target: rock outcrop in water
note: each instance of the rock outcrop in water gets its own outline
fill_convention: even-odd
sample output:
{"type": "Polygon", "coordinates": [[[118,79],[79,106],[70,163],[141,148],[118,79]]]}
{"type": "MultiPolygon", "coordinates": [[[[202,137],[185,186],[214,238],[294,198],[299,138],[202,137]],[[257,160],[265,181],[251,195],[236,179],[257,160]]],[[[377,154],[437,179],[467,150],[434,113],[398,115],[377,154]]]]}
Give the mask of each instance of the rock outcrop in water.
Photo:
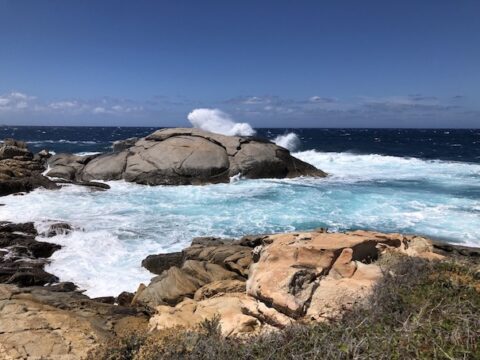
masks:
{"type": "Polygon", "coordinates": [[[48,152],[44,151],[34,155],[29,151],[25,142],[11,139],[5,139],[3,143],[0,147],[0,196],[3,196],[20,192],[29,192],[36,188],[41,187],[52,189],[59,188],[56,184],[43,175],[42,172],[46,170],[45,161],[49,156],[48,152]]]}
{"type": "Polygon", "coordinates": [[[31,286],[38,285],[40,286],[58,281],[57,277],[47,272],[43,268],[48,262],[48,258],[61,247],[58,245],[35,240],[38,234],[32,223],[16,224],[5,222],[0,222],[0,284],[1,282],[23,286],[31,286]]]}
{"type": "Polygon", "coordinates": [[[102,180],[124,180],[141,184],[156,185],[179,185],[217,183],[228,182],[231,176],[240,175],[249,178],[288,178],[302,176],[325,177],[326,173],[292,156],[289,151],[266,140],[248,137],[226,136],[191,128],[174,128],[158,130],[145,138],[137,140],[133,139],[117,143],[114,148],[118,151],[97,156],[78,156],[67,154],[60,154],[51,158],[49,162],[51,169],[47,176],[79,181],[102,180]]]}

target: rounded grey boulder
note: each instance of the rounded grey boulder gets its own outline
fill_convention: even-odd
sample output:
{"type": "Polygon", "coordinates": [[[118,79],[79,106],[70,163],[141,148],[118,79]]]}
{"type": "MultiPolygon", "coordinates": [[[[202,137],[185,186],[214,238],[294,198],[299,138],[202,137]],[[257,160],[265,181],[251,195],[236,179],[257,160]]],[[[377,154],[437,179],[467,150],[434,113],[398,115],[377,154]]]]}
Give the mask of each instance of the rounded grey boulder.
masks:
{"type": "Polygon", "coordinates": [[[266,140],[248,137],[226,136],[191,128],[173,128],[159,130],[144,138],[140,139],[128,148],[117,147],[118,151],[97,156],[81,158],[67,154],[57,155],[51,159],[49,176],[62,177],[62,172],[70,180],[84,181],[97,180],[124,180],[141,184],[156,185],[177,185],[200,184],[228,182],[231,176],[240,175],[249,178],[288,178],[300,176],[326,177],[326,173],[292,156],[288,150],[266,140]]]}

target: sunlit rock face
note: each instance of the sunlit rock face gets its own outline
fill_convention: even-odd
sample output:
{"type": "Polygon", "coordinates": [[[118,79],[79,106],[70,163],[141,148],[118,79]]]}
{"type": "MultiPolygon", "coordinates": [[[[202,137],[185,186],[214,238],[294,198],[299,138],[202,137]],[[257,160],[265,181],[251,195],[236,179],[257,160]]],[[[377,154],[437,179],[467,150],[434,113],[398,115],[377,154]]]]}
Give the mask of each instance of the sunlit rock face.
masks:
{"type": "Polygon", "coordinates": [[[239,175],[248,178],[289,178],[303,176],[325,177],[326,173],[292,156],[288,150],[266,140],[249,137],[231,136],[216,134],[197,129],[183,128],[159,130],[148,136],[135,142],[132,146],[117,152],[94,156],[81,157],[64,154],[59,154],[51,159],[49,176],[85,181],[96,180],[118,180],[123,179],[129,182],[152,185],[179,185],[217,183],[228,182],[232,176],[239,175]]]}
{"type": "MultiPolygon", "coordinates": [[[[442,259],[441,255],[434,253],[431,241],[422,237],[364,231],[333,233],[319,231],[252,236],[237,241],[208,238],[201,238],[183,251],[183,262],[166,270],[146,287],[141,287],[137,293],[137,301],[154,308],[156,312],[150,319],[151,329],[164,329],[179,326],[193,328],[205,320],[218,319],[224,336],[251,335],[282,328],[295,322],[326,321],[337,317],[355,304],[365,301],[372,292],[373,288],[383,276],[383,272],[377,261],[383,256],[393,254],[426,258],[431,260],[442,259]]],[[[162,264],[164,257],[159,256],[154,260],[162,264]]]]}

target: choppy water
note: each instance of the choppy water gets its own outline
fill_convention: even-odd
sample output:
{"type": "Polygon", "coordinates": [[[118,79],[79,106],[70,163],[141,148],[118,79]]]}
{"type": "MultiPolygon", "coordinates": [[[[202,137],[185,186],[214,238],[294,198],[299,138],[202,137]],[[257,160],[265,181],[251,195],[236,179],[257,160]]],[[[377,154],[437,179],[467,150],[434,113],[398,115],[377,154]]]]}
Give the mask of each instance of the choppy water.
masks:
{"type": "MultiPolygon", "coordinates": [[[[446,134],[441,130],[439,141],[463,144],[467,149],[453,146],[447,151],[442,147],[437,149],[437,153],[446,154],[432,160],[435,147],[417,146],[422,137],[435,138],[434,133],[417,133],[405,148],[403,157],[396,154],[403,147],[391,145],[397,139],[400,143],[408,142],[405,137],[388,133],[363,136],[363,142],[357,141],[356,149],[332,140],[352,135],[340,135],[360,130],[336,130],[334,135],[328,137],[320,130],[298,130],[302,143],[302,150],[295,155],[332,174],[328,179],[254,180],[241,180],[230,183],[204,186],[150,187],[120,182],[109,182],[112,188],[105,192],[96,192],[73,186],[57,191],[38,190],[24,196],[1,197],[0,220],[35,221],[38,227],[45,227],[47,220],[67,221],[84,229],[65,236],[57,236],[49,240],[65,246],[53,255],[53,261],[48,270],[66,281],[74,281],[94,296],[117,294],[124,290],[134,291],[139,283],[148,281],[152,275],[140,267],[141,260],[148,254],[179,250],[188,245],[192,237],[205,235],[240,236],[245,234],[310,229],[318,227],[327,227],[334,230],[369,229],[420,234],[459,243],[480,246],[480,163],[476,158],[479,146],[466,144],[479,141],[480,136],[473,130],[465,136],[446,134]],[[394,139],[383,143],[383,150],[359,153],[361,148],[377,148],[385,138],[394,139]],[[469,158],[461,162],[452,160],[463,156],[469,158]]],[[[103,139],[97,147],[76,147],[77,151],[101,151],[111,141],[103,139]]],[[[271,137],[282,132],[278,130],[265,130],[265,134],[271,137]]],[[[66,141],[79,141],[69,138],[64,133],[62,139],[66,141]]],[[[63,146],[58,141],[53,144],[59,147],[63,146]]]]}

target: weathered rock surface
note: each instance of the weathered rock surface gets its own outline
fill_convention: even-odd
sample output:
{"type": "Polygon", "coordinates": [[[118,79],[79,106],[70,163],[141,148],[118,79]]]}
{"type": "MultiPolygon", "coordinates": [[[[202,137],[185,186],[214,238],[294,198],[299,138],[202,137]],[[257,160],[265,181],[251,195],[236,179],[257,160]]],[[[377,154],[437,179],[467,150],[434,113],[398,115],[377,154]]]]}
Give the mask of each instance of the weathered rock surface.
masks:
{"type": "MultiPolygon", "coordinates": [[[[7,222],[0,222],[0,359],[84,359],[89,351],[99,344],[118,334],[135,328],[146,329],[147,319],[141,308],[117,306],[112,305],[114,298],[92,299],[76,291],[77,287],[71,282],[58,283],[58,278],[42,269],[51,255],[61,246],[36,240],[37,232],[33,223],[16,224],[7,222]]],[[[71,231],[72,227],[65,223],[55,223],[45,235],[49,235],[50,231],[60,232],[71,231]]],[[[120,298],[127,302],[128,294],[123,294],[120,298]]]]}
{"type": "Polygon", "coordinates": [[[137,137],[133,137],[127,139],[115,141],[112,145],[112,148],[113,152],[120,152],[129,148],[135,145],[135,143],[140,139],[137,137]]]}
{"type": "Polygon", "coordinates": [[[432,258],[439,257],[432,252],[433,248],[429,240],[419,237],[361,231],[345,233],[331,233],[319,232],[272,235],[263,240],[264,244],[259,250],[258,261],[250,266],[250,274],[247,283],[247,293],[295,319],[302,317],[308,312],[309,317],[329,316],[329,312],[336,312],[327,308],[338,309],[366,295],[381,276],[380,268],[374,263],[384,251],[396,251],[413,256],[426,256],[432,258]]]}
{"type": "Polygon", "coordinates": [[[191,259],[208,262],[219,265],[242,276],[247,277],[249,267],[252,261],[252,249],[246,246],[239,245],[235,242],[222,241],[217,239],[217,245],[211,245],[213,240],[204,241],[199,242],[198,238],[196,242],[195,239],[191,246],[183,250],[183,255],[184,259],[191,259]]]}
{"type": "Polygon", "coordinates": [[[324,172],[292,156],[289,151],[268,141],[254,138],[226,136],[191,128],[161,129],[141,140],[129,139],[114,146],[115,152],[96,156],[87,156],[81,157],[69,154],[59,154],[49,160],[50,170],[48,176],[80,181],[101,180],[124,180],[141,184],[156,185],[180,185],[228,182],[231,177],[239,174],[248,178],[281,178],[303,176],[311,176],[322,177],[327,176],[324,172]]]}
{"type": "Polygon", "coordinates": [[[203,286],[196,291],[193,298],[197,301],[203,300],[220,294],[231,293],[245,293],[246,289],[246,284],[245,280],[230,279],[226,280],[220,280],[209,283],[203,286]]]}
{"type": "MultiPolygon", "coordinates": [[[[82,359],[99,344],[115,336],[134,330],[145,329],[148,323],[151,331],[177,327],[194,328],[203,321],[218,318],[223,336],[247,336],[277,330],[296,322],[324,321],[337,317],[356,303],[363,301],[370,295],[373,287],[383,275],[383,270],[376,261],[390,252],[439,260],[442,256],[434,253],[435,248],[430,240],[421,237],[363,231],[343,233],[328,233],[323,230],[300,233],[248,236],[238,240],[207,237],[194,239],[191,246],[180,253],[156,255],[146,258],[143,265],[159,273],[146,288],[142,283],[135,294],[124,292],[117,297],[89,298],[78,291],[73,283],[47,284],[52,281],[36,281],[37,277],[27,277],[19,268],[25,266],[39,271],[59,245],[36,241],[37,232],[32,223],[18,224],[0,222],[0,358],[11,359],[37,358],[82,359]],[[3,276],[1,271],[14,264],[13,272],[3,276]],[[154,309],[154,313],[148,321],[147,314],[151,314],[154,309]]],[[[66,224],[56,224],[55,231],[70,231],[66,224]]]]}
{"type": "Polygon", "coordinates": [[[39,187],[43,187],[49,189],[55,189],[59,187],[41,174],[46,169],[45,162],[46,157],[38,155],[34,158],[33,154],[29,150],[24,142],[11,139],[6,139],[0,147],[0,196],[23,192],[29,192],[39,187]]]}
{"type": "Polygon", "coordinates": [[[151,255],[147,256],[142,262],[142,266],[151,272],[155,274],[160,275],[164,271],[168,269],[173,266],[181,266],[183,262],[183,252],[175,252],[173,253],[151,255]]]}
{"type": "Polygon", "coordinates": [[[47,287],[19,288],[13,285],[0,284],[0,359],[84,359],[89,351],[117,334],[132,330],[145,328],[147,324],[146,316],[136,309],[116,306],[93,301],[86,296],[74,291],[52,291],[47,287]]]}
{"type": "Polygon", "coordinates": [[[183,252],[184,265],[189,262],[214,265],[238,276],[234,278],[215,279],[211,276],[201,278],[198,274],[188,273],[175,266],[165,271],[139,294],[141,300],[145,293],[149,296],[155,291],[154,300],[147,299],[150,307],[157,305],[156,313],[150,320],[151,329],[161,329],[178,326],[192,328],[202,321],[218,315],[223,335],[230,336],[257,334],[263,331],[281,328],[287,324],[297,321],[323,321],[335,318],[358,302],[364,301],[383,274],[381,267],[375,262],[386,253],[398,253],[408,256],[418,256],[436,260],[443,257],[434,253],[431,241],[422,237],[361,231],[342,233],[328,233],[323,229],[307,233],[293,233],[269,235],[247,236],[237,241],[217,238],[197,238],[183,252]]]}
{"type": "Polygon", "coordinates": [[[136,300],[138,302],[153,307],[162,304],[167,304],[174,305],[181,301],[186,297],[193,297],[196,291],[203,286],[214,281],[225,280],[240,279],[239,275],[233,272],[229,271],[218,265],[202,261],[188,260],[183,263],[181,268],[174,266],[165,271],[160,275],[152,279],[151,283],[140,293],[136,300]]]}
{"type": "Polygon", "coordinates": [[[278,328],[282,328],[292,323],[292,319],[267,306],[263,303],[243,293],[233,293],[219,296],[200,301],[188,299],[173,307],[165,306],[158,306],[156,315],[151,318],[149,323],[152,330],[158,330],[180,326],[188,328],[193,328],[205,320],[210,320],[215,317],[219,317],[219,325],[224,336],[237,336],[258,334],[266,330],[278,328]]]}

